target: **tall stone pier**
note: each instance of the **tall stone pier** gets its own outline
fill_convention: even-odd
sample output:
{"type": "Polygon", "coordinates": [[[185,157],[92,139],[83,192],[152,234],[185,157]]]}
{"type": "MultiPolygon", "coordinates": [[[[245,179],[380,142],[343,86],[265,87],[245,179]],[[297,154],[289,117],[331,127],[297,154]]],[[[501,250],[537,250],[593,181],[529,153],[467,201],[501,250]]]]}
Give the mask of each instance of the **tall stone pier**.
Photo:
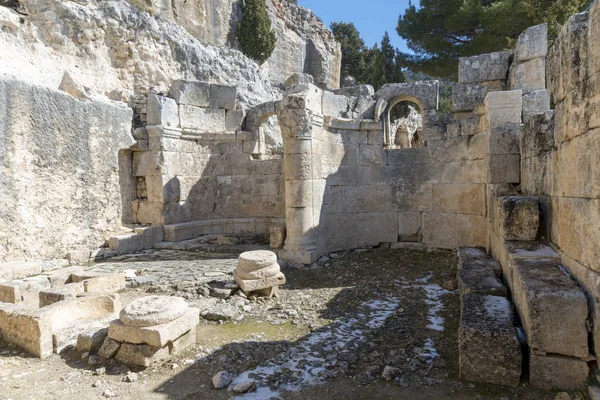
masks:
{"type": "Polygon", "coordinates": [[[322,90],[309,83],[302,83],[289,88],[277,111],[279,121],[283,138],[284,150],[285,206],[286,214],[287,236],[284,248],[280,255],[282,259],[293,262],[308,264],[315,262],[318,257],[319,251],[318,247],[320,215],[325,184],[321,171],[320,145],[323,127],[322,98],[322,90]]]}

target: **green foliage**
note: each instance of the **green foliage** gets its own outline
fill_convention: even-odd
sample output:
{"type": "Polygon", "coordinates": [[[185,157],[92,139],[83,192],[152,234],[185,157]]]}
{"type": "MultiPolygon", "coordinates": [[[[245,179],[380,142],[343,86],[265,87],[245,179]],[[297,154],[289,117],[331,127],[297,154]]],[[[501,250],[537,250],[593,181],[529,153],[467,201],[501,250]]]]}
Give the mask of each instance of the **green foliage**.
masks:
{"type": "Polygon", "coordinates": [[[342,64],[341,68],[342,80],[344,80],[347,76],[351,76],[360,81],[364,79],[366,72],[365,54],[366,50],[365,44],[358,31],[353,23],[333,22],[330,27],[336,40],[341,44],[342,56],[342,64]]]}
{"type": "Polygon", "coordinates": [[[468,56],[497,51],[512,47],[521,32],[530,26],[547,22],[549,30],[549,41],[554,40],[562,25],[570,15],[589,6],[592,0],[421,0],[419,8],[409,3],[409,8],[399,18],[396,29],[399,35],[407,41],[408,46],[415,54],[402,54],[403,63],[412,70],[419,71],[435,76],[448,77],[455,77],[457,72],[457,62],[459,57],[468,56]]]}
{"type": "Polygon", "coordinates": [[[276,39],[275,33],[271,28],[271,22],[268,15],[265,0],[245,0],[242,9],[243,15],[238,23],[236,32],[237,38],[241,46],[243,52],[249,57],[262,64],[270,57],[275,47],[276,39]]]}

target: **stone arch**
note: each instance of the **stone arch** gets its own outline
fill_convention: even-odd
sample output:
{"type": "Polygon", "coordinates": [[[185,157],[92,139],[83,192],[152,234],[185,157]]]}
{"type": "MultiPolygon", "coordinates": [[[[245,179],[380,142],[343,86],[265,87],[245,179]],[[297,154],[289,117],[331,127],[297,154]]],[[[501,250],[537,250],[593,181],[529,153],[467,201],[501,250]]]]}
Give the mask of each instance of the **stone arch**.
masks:
{"type": "Polygon", "coordinates": [[[383,119],[384,123],[384,146],[392,146],[392,135],[390,127],[390,112],[394,106],[403,101],[408,101],[413,102],[420,107],[423,120],[423,131],[427,123],[426,117],[435,115],[438,107],[439,89],[439,81],[421,81],[421,82],[385,84],[375,95],[377,99],[377,103],[375,117],[376,120],[383,119]]]}
{"type": "Polygon", "coordinates": [[[255,142],[255,150],[253,151],[253,155],[258,158],[264,156],[266,152],[266,141],[263,127],[265,122],[270,118],[276,115],[276,109],[277,101],[271,101],[269,102],[263,103],[256,106],[249,110],[246,114],[245,130],[253,134],[255,142]]]}

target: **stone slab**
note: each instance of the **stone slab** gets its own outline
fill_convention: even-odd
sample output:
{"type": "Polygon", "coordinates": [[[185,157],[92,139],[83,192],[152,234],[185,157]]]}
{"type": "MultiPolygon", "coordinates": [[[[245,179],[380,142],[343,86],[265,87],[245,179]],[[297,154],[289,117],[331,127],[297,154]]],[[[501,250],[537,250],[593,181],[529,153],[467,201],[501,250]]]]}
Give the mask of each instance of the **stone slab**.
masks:
{"type": "Polygon", "coordinates": [[[496,296],[506,297],[508,293],[506,287],[494,273],[493,271],[481,265],[479,268],[462,268],[458,270],[457,275],[458,284],[461,295],[468,294],[476,294],[496,296]]]}
{"type": "Polygon", "coordinates": [[[21,279],[30,276],[37,275],[42,273],[43,263],[40,261],[31,261],[27,262],[23,261],[11,261],[13,262],[0,263],[0,281],[5,280],[12,280],[21,279]]]}
{"type": "Polygon", "coordinates": [[[178,354],[196,343],[197,327],[193,327],[193,328],[178,338],[169,343],[169,350],[171,355],[175,355],[178,354]]]}
{"type": "Polygon", "coordinates": [[[124,273],[113,273],[109,274],[103,274],[84,280],[83,283],[84,291],[88,293],[113,293],[126,288],[126,279],[124,273]]]}
{"type": "Polygon", "coordinates": [[[168,359],[170,355],[168,345],[163,347],[155,347],[143,344],[137,344],[122,343],[115,356],[115,359],[125,364],[131,365],[135,365],[144,367],[148,367],[155,363],[168,359]]]}
{"type": "Polygon", "coordinates": [[[551,390],[555,389],[562,390],[571,390],[585,387],[589,372],[589,368],[586,362],[576,358],[553,355],[540,355],[530,354],[529,367],[529,382],[532,387],[547,390],[551,390]]]}
{"type": "Polygon", "coordinates": [[[233,110],[236,108],[236,104],[237,86],[230,86],[215,84],[211,84],[210,103],[210,107],[214,109],[218,109],[233,110]]]}
{"type": "Polygon", "coordinates": [[[194,328],[199,322],[199,309],[195,308],[189,308],[185,314],[176,320],[160,325],[141,327],[136,327],[125,325],[119,320],[112,321],[109,327],[109,337],[117,341],[135,344],[146,344],[157,347],[162,347],[181,336],[186,332],[194,328]]]}
{"type": "Polygon", "coordinates": [[[491,296],[486,296],[475,294],[462,295],[461,308],[461,316],[459,330],[459,377],[463,380],[490,383],[516,387],[520,381],[522,357],[521,349],[516,330],[513,325],[514,316],[511,304],[505,297],[491,296]]]}
{"type": "Polygon", "coordinates": [[[507,78],[511,59],[513,55],[511,51],[498,52],[469,57],[459,58],[459,83],[473,83],[500,80],[506,80],[507,78]]]}
{"type": "Polygon", "coordinates": [[[109,248],[119,254],[128,254],[137,252],[144,249],[144,244],[142,235],[134,234],[129,234],[125,235],[121,235],[110,237],[108,241],[109,248]]]}
{"type": "Polygon", "coordinates": [[[540,221],[540,207],[539,198],[535,197],[513,196],[496,198],[496,213],[494,217],[494,228],[497,234],[502,238],[506,240],[529,241],[534,241],[538,233],[540,221]]]}
{"type": "Polygon", "coordinates": [[[46,289],[50,288],[50,283],[46,276],[42,275],[9,282],[0,283],[0,302],[19,304],[25,307],[37,308],[39,305],[39,292],[46,289]]]}
{"type": "Polygon", "coordinates": [[[77,351],[82,353],[86,352],[90,352],[97,353],[100,348],[104,342],[108,334],[108,328],[104,327],[99,329],[89,329],[79,334],[77,339],[76,346],[77,351]]]}
{"type": "Polygon", "coordinates": [[[539,25],[533,26],[527,29],[519,35],[515,50],[515,61],[521,62],[535,58],[543,58],[547,55],[548,49],[548,33],[547,24],[545,23],[539,25]]]}
{"type": "Polygon", "coordinates": [[[514,262],[512,274],[512,288],[513,298],[520,315],[530,348],[540,351],[577,357],[587,357],[589,353],[586,323],[588,312],[587,300],[584,294],[574,281],[563,272],[555,261],[540,259],[521,259],[514,262]]]}
{"type": "Polygon", "coordinates": [[[274,276],[268,278],[253,280],[246,280],[240,279],[234,270],[234,278],[236,282],[244,292],[250,292],[271,287],[276,286],[282,285],[286,283],[286,279],[283,273],[281,272],[274,276]]]}
{"type": "Polygon", "coordinates": [[[78,282],[76,283],[71,283],[61,286],[40,291],[39,294],[39,306],[42,307],[64,300],[69,299],[74,299],[79,294],[84,292],[83,282],[78,282]]]}
{"type": "Polygon", "coordinates": [[[210,84],[205,82],[181,80],[176,80],[172,82],[169,94],[179,104],[186,104],[199,107],[209,107],[210,103],[210,84]]]}
{"type": "Polygon", "coordinates": [[[178,128],[180,124],[177,104],[175,100],[167,97],[149,94],[147,100],[147,121],[148,125],[160,125],[173,128],[178,128]]]}
{"type": "Polygon", "coordinates": [[[501,278],[502,276],[502,269],[499,262],[493,259],[487,255],[485,248],[481,247],[460,247],[457,251],[459,263],[458,265],[458,269],[469,269],[476,268],[474,269],[486,268],[493,272],[496,277],[501,278]]]}

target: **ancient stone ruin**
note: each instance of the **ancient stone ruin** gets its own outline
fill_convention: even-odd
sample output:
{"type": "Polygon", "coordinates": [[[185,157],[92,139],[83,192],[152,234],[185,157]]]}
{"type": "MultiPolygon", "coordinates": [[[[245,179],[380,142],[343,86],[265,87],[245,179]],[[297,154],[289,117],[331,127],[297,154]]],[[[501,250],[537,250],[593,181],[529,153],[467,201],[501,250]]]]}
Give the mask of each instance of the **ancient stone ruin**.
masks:
{"type": "MultiPolygon", "coordinates": [[[[237,324],[256,302],[272,302],[300,271],[309,271],[317,281],[323,265],[343,256],[377,248],[383,252],[406,251],[415,259],[441,248],[456,253],[456,287],[460,301],[457,341],[460,380],[515,388],[525,382],[541,391],[582,389],[594,380],[600,343],[600,199],[600,3],[596,1],[589,12],[572,15],[549,50],[546,25],[533,26],[521,34],[514,50],[461,58],[452,97],[453,115],[438,113],[439,82],[388,83],[375,92],[368,84],[340,88],[340,47],[313,13],[282,0],[268,1],[279,43],[265,70],[232,48],[227,15],[240,14],[235,2],[219,1],[226,10],[205,23],[207,2],[175,2],[173,7],[149,1],[151,12],[142,12],[124,0],[109,2],[20,2],[28,10],[0,7],[0,338],[41,359],[74,348],[93,364],[116,362],[142,368],[163,364],[195,346],[208,320],[237,324]],[[176,296],[159,295],[167,284],[156,285],[145,295],[118,295],[144,283],[135,273],[102,271],[103,263],[128,262],[160,250],[190,252],[239,251],[229,271],[204,270],[202,287],[194,277],[177,283],[176,296]],[[405,120],[394,119],[393,107],[406,101],[416,105],[405,120]],[[195,308],[197,298],[210,300],[210,309],[195,308]],[[49,15],[58,15],[56,30],[45,25],[49,15]],[[181,298],[191,286],[193,296],[181,298]]],[[[341,346],[363,344],[369,329],[380,329],[403,305],[395,297],[357,302],[356,315],[344,317],[299,342],[300,350],[273,356],[271,364],[235,375],[221,370],[212,380],[213,387],[272,396],[275,385],[292,391],[309,384],[297,377],[314,372],[309,385],[325,383],[350,364],[313,356],[323,348],[344,355],[328,338],[341,338],[341,346]],[[291,370],[298,373],[283,385],[273,377],[291,370]],[[286,357],[296,364],[284,367],[286,357]]],[[[394,277],[397,290],[424,290],[430,324],[436,331],[442,307],[431,306],[456,288],[432,287],[428,279],[394,277]]],[[[383,380],[401,382],[399,368],[385,367],[383,380]]],[[[440,356],[428,340],[420,351],[428,361],[440,356]]]]}

